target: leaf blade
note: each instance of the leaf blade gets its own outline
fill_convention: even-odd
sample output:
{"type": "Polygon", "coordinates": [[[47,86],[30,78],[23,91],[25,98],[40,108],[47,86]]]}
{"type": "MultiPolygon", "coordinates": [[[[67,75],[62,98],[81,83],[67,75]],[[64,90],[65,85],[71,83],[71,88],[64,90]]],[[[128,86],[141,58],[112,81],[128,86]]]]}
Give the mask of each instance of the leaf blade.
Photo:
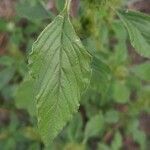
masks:
{"type": "Polygon", "coordinates": [[[72,114],[76,112],[79,106],[79,101],[81,97],[81,93],[87,88],[91,74],[90,64],[91,60],[91,56],[86,51],[81,43],[80,39],[77,36],[70,22],[68,15],[62,13],[56,17],[54,21],[43,31],[33,46],[33,50],[30,56],[29,63],[30,68],[30,72],[36,81],[36,92],[38,119],[38,123],[41,135],[46,144],[53,140],[60,131],[71,118],[72,114]]]}
{"type": "Polygon", "coordinates": [[[34,79],[32,77],[28,75],[28,76],[25,77],[23,81],[18,87],[15,93],[15,101],[16,107],[23,109],[27,109],[27,110],[31,116],[35,116],[36,115],[36,111],[34,97],[34,79]]]}
{"type": "Polygon", "coordinates": [[[150,16],[147,15],[139,12],[133,11],[124,12],[126,11],[121,11],[117,13],[119,14],[118,15],[127,29],[129,34],[131,43],[134,48],[135,48],[136,52],[140,54],[141,56],[145,57],[150,58],[150,29],[149,31],[150,23],[150,16]]]}
{"type": "Polygon", "coordinates": [[[143,80],[148,81],[150,81],[150,62],[148,61],[145,62],[141,64],[137,65],[136,65],[131,68],[131,72],[132,72],[138,77],[143,80]]]}

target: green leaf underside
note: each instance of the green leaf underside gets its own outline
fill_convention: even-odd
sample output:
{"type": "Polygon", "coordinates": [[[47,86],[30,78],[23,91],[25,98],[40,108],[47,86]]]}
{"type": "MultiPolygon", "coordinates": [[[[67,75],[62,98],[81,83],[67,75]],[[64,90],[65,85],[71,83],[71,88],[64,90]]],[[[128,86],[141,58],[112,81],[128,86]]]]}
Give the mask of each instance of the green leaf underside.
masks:
{"type": "Polygon", "coordinates": [[[30,72],[35,79],[36,85],[36,90],[35,88],[37,104],[38,127],[44,142],[47,144],[51,142],[71,118],[73,114],[78,110],[79,105],[79,101],[81,97],[82,92],[86,89],[89,83],[91,74],[90,64],[91,60],[91,56],[89,54],[84,48],[80,40],[77,36],[70,22],[68,15],[63,13],[56,17],[54,21],[49,25],[46,28],[41,34],[35,43],[34,43],[32,52],[29,59],[30,72]]]}
{"type": "Polygon", "coordinates": [[[130,38],[132,46],[134,47],[137,52],[138,53],[142,56],[149,58],[150,58],[150,16],[146,15],[142,13],[131,11],[126,12],[122,11],[118,13],[119,16],[123,22],[129,33],[130,38]]]}

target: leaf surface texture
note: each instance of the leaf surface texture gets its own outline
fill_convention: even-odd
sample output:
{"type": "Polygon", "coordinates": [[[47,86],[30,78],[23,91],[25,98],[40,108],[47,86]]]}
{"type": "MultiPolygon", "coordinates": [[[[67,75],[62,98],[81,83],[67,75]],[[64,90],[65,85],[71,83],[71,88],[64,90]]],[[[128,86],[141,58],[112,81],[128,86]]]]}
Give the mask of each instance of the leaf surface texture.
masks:
{"type": "Polygon", "coordinates": [[[79,106],[79,102],[81,98],[81,95],[88,85],[90,80],[91,72],[90,64],[91,60],[91,56],[89,54],[84,48],[80,40],[77,36],[75,32],[67,14],[63,13],[56,17],[52,23],[48,25],[38,38],[36,42],[34,43],[32,52],[29,59],[30,72],[34,79],[35,77],[36,86],[35,93],[36,93],[38,124],[39,129],[44,142],[47,143],[51,142],[71,118],[73,114],[77,111],[79,106]]]}
{"type": "Polygon", "coordinates": [[[138,53],[142,56],[149,58],[150,58],[150,16],[144,14],[139,12],[132,11],[124,12],[126,11],[122,11],[118,13],[119,16],[123,22],[128,31],[130,38],[132,46],[134,47],[137,52],[138,53]]]}

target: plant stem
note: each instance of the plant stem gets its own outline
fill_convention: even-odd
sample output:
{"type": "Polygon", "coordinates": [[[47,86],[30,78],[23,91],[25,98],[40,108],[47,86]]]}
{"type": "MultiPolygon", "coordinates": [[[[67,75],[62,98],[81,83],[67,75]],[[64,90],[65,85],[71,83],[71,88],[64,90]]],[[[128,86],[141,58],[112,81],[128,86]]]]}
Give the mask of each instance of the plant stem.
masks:
{"type": "Polygon", "coordinates": [[[70,10],[71,0],[66,0],[65,8],[64,9],[69,13],[70,10]]]}

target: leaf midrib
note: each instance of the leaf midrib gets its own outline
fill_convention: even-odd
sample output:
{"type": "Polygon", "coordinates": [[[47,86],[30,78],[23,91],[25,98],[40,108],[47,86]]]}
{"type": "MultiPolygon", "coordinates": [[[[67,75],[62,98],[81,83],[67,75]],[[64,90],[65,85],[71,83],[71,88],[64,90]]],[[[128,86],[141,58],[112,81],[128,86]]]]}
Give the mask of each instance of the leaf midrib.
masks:
{"type": "MultiPolygon", "coordinates": [[[[60,16],[63,17],[62,29],[60,30],[62,30],[61,33],[60,44],[61,45],[62,45],[61,47],[60,45],[60,47],[59,58],[59,67],[58,80],[58,89],[57,100],[56,104],[58,104],[60,97],[60,91],[62,87],[61,88],[62,84],[61,86],[62,82],[61,80],[62,72],[61,70],[62,66],[62,52],[63,42],[63,33],[65,21],[65,17],[67,16],[64,17],[65,16],[60,16]]],[[[57,106],[59,105],[56,105],[56,109],[54,110],[57,110],[57,106]]]]}

